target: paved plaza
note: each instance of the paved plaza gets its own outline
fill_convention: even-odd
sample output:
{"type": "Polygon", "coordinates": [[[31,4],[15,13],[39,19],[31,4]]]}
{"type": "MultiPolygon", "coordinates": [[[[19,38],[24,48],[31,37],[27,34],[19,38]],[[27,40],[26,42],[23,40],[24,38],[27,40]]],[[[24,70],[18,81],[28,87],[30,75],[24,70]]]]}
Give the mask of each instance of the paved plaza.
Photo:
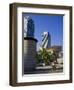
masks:
{"type": "Polygon", "coordinates": [[[38,74],[51,73],[58,73],[63,72],[63,70],[62,65],[58,66],[57,65],[56,69],[52,69],[54,68],[51,66],[43,66],[45,67],[41,66],[36,67],[36,69],[32,71],[27,72],[29,71],[25,72],[23,73],[25,74],[38,74]]]}

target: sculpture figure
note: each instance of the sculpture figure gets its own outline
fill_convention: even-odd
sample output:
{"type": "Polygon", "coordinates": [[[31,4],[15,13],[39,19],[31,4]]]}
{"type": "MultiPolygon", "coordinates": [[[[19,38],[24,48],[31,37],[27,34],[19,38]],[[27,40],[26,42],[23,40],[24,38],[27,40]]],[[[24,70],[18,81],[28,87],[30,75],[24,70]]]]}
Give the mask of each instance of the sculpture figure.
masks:
{"type": "Polygon", "coordinates": [[[24,19],[24,37],[33,37],[34,39],[34,22],[29,16],[25,16],[24,19]]]}

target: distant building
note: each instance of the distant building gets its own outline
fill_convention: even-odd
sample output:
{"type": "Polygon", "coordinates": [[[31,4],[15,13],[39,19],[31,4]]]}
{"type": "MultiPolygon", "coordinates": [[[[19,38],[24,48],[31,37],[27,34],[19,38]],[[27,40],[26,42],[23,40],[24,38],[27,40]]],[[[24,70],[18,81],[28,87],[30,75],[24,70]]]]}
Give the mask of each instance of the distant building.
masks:
{"type": "Polygon", "coordinates": [[[51,46],[51,37],[49,33],[50,32],[43,32],[42,36],[42,40],[41,47],[44,48],[50,48],[51,46]]]}
{"type": "Polygon", "coordinates": [[[63,64],[63,51],[60,51],[59,54],[59,58],[57,58],[57,62],[60,64],[63,64]]]}
{"type": "Polygon", "coordinates": [[[63,57],[63,55],[62,46],[53,46],[51,47],[46,49],[47,51],[51,53],[51,54],[56,53],[57,56],[59,57],[63,57]]]}
{"type": "Polygon", "coordinates": [[[62,46],[51,46],[51,47],[46,49],[47,51],[53,53],[54,52],[58,53],[62,53],[62,46]]]}

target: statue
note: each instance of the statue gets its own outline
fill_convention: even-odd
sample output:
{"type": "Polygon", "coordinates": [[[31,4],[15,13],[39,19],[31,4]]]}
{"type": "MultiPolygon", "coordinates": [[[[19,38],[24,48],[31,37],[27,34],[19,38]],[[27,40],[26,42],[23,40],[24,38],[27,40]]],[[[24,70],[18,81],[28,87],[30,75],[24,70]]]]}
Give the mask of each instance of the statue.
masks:
{"type": "Polygon", "coordinates": [[[24,19],[24,37],[33,37],[34,39],[34,22],[29,16],[25,16],[24,19]]]}
{"type": "Polygon", "coordinates": [[[22,63],[23,65],[22,64],[23,68],[22,66],[23,70],[22,68],[22,74],[29,74],[30,72],[35,70],[36,64],[36,49],[37,43],[37,39],[34,38],[34,28],[35,30],[34,25],[34,21],[28,16],[24,16],[24,59],[22,63]]]}

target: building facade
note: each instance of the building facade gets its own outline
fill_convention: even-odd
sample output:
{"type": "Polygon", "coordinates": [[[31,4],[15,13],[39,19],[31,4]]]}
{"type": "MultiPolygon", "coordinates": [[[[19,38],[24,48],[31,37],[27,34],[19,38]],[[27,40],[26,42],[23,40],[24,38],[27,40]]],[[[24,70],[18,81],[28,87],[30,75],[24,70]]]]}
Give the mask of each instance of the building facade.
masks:
{"type": "Polygon", "coordinates": [[[51,37],[49,33],[50,32],[43,32],[42,37],[42,43],[41,44],[42,48],[50,48],[51,46],[51,37]]]}

